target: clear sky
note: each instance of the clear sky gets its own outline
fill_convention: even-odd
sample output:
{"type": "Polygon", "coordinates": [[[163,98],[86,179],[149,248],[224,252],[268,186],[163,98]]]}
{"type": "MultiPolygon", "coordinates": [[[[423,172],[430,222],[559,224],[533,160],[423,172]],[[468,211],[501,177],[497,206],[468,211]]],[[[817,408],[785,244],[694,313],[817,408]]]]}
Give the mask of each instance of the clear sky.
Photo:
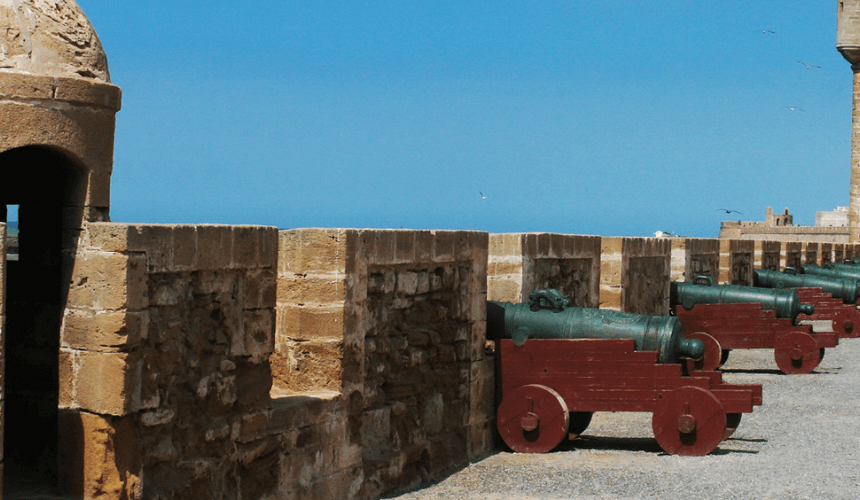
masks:
{"type": "Polygon", "coordinates": [[[790,208],[798,224],[814,224],[815,212],[849,204],[852,72],[835,48],[836,2],[828,0],[729,0],[714,2],[617,0],[519,1],[497,0],[258,1],[251,3],[217,0],[146,1],[78,0],[99,34],[108,56],[112,82],[123,88],[123,108],[117,116],[111,216],[121,222],[259,224],[283,227],[357,227],[478,230],[494,232],[544,231],[577,234],[649,236],[659,229],[689,236],[716,237],[721,219],[763,220],[765,207],[790,208]],[[744,212],[727,216],[719,207],[744,212]]]}

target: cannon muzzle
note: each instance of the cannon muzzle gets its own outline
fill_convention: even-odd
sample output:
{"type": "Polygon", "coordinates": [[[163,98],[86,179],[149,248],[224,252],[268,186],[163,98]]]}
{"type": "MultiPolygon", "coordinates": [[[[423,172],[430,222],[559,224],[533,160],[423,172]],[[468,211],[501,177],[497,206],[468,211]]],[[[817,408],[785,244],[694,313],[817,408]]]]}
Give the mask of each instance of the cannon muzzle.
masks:
{"type": "Polygon", "coordinates": [[[684,338],[680,321],[675,317],[654,316],[590,308],[570,307],[568,299],[555,289],[544,289],[531,292],[529,303],[516,304],[508,302],[487,301],[487,338],[497,339],[508,338],[519,344],[525,343],[529,338],[544,339],[616,339],[627,338],[635,340],[635,350],[658,351],[658,362],[665,363],[679,362],[682,356],[699,360],[704,354],[705,346],[700,340],[684,338]]]}

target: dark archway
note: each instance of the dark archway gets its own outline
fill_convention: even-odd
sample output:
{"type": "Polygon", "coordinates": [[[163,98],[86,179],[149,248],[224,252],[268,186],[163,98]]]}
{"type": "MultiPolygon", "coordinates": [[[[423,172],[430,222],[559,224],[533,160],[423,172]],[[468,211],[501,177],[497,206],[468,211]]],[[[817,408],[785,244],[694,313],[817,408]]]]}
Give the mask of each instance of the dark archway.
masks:
{"type": "Polygon", "coordinates": [[[18,259],[7,261],[5,351],[4,479],[4,492],[9,493],[55,486],[57,482],[57,446],[60,331],[77,237],[81,228],[86,187],[86,172],[69,157],[51,148],[31,146],[0,153],[0,207],[0,214],[5,222],[7,205],[18,205],[18,259]]]}

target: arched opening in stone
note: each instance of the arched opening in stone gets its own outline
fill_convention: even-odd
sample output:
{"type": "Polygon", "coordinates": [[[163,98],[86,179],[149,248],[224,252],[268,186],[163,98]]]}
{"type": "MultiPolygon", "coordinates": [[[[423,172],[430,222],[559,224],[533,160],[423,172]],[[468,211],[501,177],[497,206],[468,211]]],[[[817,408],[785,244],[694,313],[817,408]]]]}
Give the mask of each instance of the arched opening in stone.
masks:
{"type": "Polygon", "coordinates": [[[59,365],[60,332],[71,270],[82,220],[86,188],[86,172],[69,157],[54,149],[38,146],[28,146],[0,153],[0,207],[0,215],[6,221],[11,207],[17,207],[18,237],[18,258],[7,260],[5,348],[3,447],[4,458],[3,485],[5,496],[23,491],[42,491],[57,485],[59,365]]]}

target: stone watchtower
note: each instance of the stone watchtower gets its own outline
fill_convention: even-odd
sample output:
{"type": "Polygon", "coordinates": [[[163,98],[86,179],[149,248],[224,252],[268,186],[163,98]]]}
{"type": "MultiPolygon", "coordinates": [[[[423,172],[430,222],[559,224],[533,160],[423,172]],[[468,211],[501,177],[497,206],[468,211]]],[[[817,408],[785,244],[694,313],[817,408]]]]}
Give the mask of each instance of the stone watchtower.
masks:
{"type": "Polygon", "coordinates": [[[853,71],[853,93],[851,175],[850,202],[848,215],[849,235],[849,243],[860,243],[860,0],[842,0],[837,2],[837,36],[836,47],[846,60],[850,63],[853,71]]]}
{"type": "Polygon", "coordinates": [[[5,273],[5,326],[0,323],[5,349],[5,378],[0,378],[0,407],[5,414],[0,424],[4,439],[0,468],[6,488],[15,484],[49,484],[56,481],[58,448],[58,356],[61,324],[80,230],[89,222],[107,220],[116,113],[120,107],[121,90],[110,83],[106,57],[95,31],[75,0],[0,0],[0,176],[0,222],[7,222],[7,207],[18,206],[19,238],[19,259],[6,261],[5,272],[0,272],[0,287],[5,273]]]}

